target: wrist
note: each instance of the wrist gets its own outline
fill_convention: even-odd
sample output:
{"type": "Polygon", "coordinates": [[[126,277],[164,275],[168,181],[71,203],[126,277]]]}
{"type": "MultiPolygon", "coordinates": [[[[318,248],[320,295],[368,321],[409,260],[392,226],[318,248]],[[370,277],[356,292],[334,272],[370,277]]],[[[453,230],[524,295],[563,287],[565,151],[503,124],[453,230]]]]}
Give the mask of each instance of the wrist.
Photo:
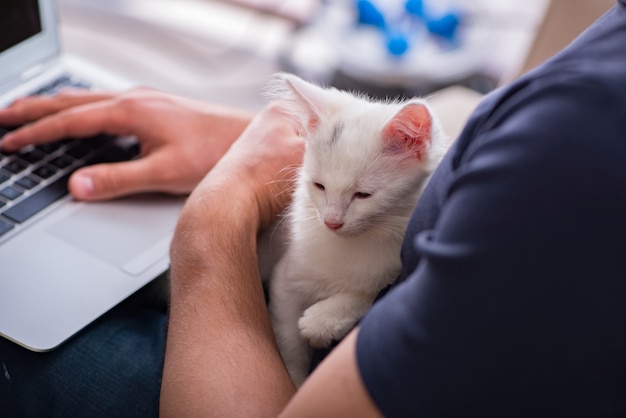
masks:
{"type": "Polygon", "coordinates": [[[259,225],[259,217],[258,210],[253,198],[240,189],[230,190],[216,186],[203,185],[195,190],[190,196],[180,215],[172,242],[170,253],[172,267],[182,270],[195,269],[194,275],[215,267],[217,261],[222,260],[222,253],[227,258],[234,255],[231,260],[237,259],[241,255],[250,253],[255,254],[256,248],[256,238],[259,225]]]}
{"type": "MultiPolygon", "coordinates": [[[[193,236],[218,237],[225,239],[231,234],[256,236],[259,226],[259,213],[254,197],[239,190],[213,189],[202,188],[202,190],[196,189],[190,196],[179,218],[177,230],[185,231],[193,236]]],[[[203,238],[201,244],[206,245],[218,240],[218,245],[227,244],[226,242],[215,239],[203,238]]]]}

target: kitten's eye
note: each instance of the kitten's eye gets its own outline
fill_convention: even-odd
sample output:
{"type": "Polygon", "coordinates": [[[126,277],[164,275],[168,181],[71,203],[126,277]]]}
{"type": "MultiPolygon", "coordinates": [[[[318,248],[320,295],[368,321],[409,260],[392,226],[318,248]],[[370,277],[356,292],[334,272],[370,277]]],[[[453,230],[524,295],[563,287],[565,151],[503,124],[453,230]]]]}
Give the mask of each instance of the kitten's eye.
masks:
{"type": "Polygon", "coordinates": [[[313,183],[314,186],[318,189],[323,191],[325,190],[325,186],[323,184],[319,183],[313,183]]]}
{"type": "Polygon", "coordinates": [[[371,197],[372,193],[358,192],[354,194],[354,197],[360,199],[365,199],[371,197]]]}

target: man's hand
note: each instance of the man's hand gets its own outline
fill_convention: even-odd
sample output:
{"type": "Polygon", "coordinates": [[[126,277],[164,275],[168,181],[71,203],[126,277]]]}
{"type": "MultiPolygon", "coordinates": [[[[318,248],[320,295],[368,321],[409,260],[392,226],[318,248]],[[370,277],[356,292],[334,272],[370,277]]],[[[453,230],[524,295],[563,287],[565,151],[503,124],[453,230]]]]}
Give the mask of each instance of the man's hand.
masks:
{"type": "Polygon", "coordinates": [[[70,191],[76,198],[86,200],[101,200],[139,192],[158,191],[179,194],[189,193],[221,157],[249,123],[254,115],[245,111],[208,104],[146,89],[137,89],[121,93],[107,93],[78,90],[67,90],[54,97],[37,96],[19,99],[6,109],[0,109],[0,126],[25,125],[2,138],[2,148],[10,152],[31,144],[43,144],[66,138],[87,138],[102,133],[114,135],[135,136],[140,144],[141,158],[128,162],[94,165],[79,170],[71,176],[69,184],[70,191]]]}
{"type": "Polygon", "coordinates": [[[274,339],[261,283],[256,252],[257,231],[268,225],[289,201],[296,167],[300,166],[304,146],[303,141],[285,120],[275,106],[269,104],[250,124],[242,135],[190,195],[180,216],[171,246],[171,305],[161,397],[161,416],[276,416],[296,390],[283,364],[274,339]]]}

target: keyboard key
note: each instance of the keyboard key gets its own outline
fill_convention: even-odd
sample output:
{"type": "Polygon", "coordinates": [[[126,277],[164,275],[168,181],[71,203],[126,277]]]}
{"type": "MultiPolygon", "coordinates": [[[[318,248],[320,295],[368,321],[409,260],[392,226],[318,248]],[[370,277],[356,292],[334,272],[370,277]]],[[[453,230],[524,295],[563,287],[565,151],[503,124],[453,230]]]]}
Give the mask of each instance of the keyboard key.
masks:
{"type": "Polygon", "coordinates": [[[26,176],[21,178],[14,182],[16,184],[21,187],[29,190],[35,187],[40,183],[31,177],[26,176]]]}
{"type": "Polygon", "coordinates": [[[52,95],[56,93],[58,88],[65,86],[71,85],[71,81],[70,76],[64,75],[54,80],[50,83],[31,93],[31,95],[52,95]]]}
{"type": "Polygon", "coordinates": [[[35,147],[35,149],[39,150],[44,153],[46,154],[50,154],[59,149],[63,144],[59,142],[53,142],[55,143],[42,144],[35,147]]]}
{"type": "Polygon", "coordinates": [[[33,174],[43,179],[46,179],[52,177],[58,170],[55,168],[49,165],[45,165],[33,171],[33,174]]]}
{"type": "Polygon", "coordinates": [[[14,159],[16,160],[9,161],[3,168],[8,171],[14,174],[16,174],[22,171],[29,166],[28,165],[25,161],[18,159],[14,159]]]}
{"type": "Polygon", "coordinates": [[[71,80],[70,76],[66,75],[64,75],[52,82],[52,84],[48,87],[51,89],[61,86],[67,86],[71,84],[71,80]]]}
{"type": "Polygon", "coordinates": [[[93,148],[84,143],[78,143],[66,151],[66,154],[76,159],[80,159],[84,157],[88,154],[93,150],[93,148]]]}
{"type": "Polygon", "coordinates": [[[139,154],[139,145],[134,145],[127,148],[122,148],[118,146],[113,146],[108,148],[102,152],[90,158],[86,163],[88,165],[103,163],[107,163],[125,161],[131,159],[139,154]]]}
{"type": "Polygon", "coordinates": [[[10,174],[5,173],[0,171],[0,184],[5,182],[10,179],[10,174]]]}
{"type": "Polygon", "coordinates": [[[82,89],[89,89],[93,86],[90,83],[82,81],[72,81],[71,87],[82,89]]]}
{"type": "Polygon", "coordinates": [[[31,164],[34,164],[42,160],[46,155],[42,151],[35,148],[34,148],[30,150],[19,154],[19,158],[31,164]]]}
{"type": "Polygon", "coordinates": [[[27,220],[51,204],[68,194],[67,182],[70,175],[65,175],[50,184],[44,188],[29,196],[8,209],[4,212],[4,216],[17,223],[21,223],[27,220]]]}
{"type": "Polygon", "coordinates": [[[17,198],[22,195],[22,192],[15,188],[11,186],[8,186],[0,190],[0,195],[5,198],[9,200],[13,200],[17,198]]]}
{"type": "Polygon", "coordinates": [[[114,140],[116,138],[114,137],[109,135],[101,134],[82,141],[87,144],[92,148],[100,148],[106,144],[114,140]]]}
{"type": "Polygon", "coordinates": [[[8,232],[12,229],[13,229],[13,225],[10,223],[2,219],[0,219],[0,236],[5,234],[8,232]]]}
{"type": "Polygon", "coordinates": [[[69,167],[73,162],[70,158],[63,156],[59,156],[50,161],[50,164],[60,169],[63,169],[69,167]]]}

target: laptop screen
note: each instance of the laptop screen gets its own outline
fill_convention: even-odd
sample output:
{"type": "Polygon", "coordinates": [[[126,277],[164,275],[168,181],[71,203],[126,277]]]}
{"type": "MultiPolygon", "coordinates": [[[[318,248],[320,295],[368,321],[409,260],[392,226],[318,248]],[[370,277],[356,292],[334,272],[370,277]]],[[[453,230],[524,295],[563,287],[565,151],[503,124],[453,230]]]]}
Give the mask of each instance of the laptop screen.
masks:
{"type": "Polygon", "coordinates": [[[4,51],[37,34],[42,30],[38,0],[3,0],[0,4],[0,51],[4,51]]]}
{"type": "Polygon", "coordinates": [[[33,69],[42,68],[53,63],[60,53],[55,6],[55,0],[0,0],[0,106],[11,101],[1,96],[6,92],[20,85],[26,80],[36,75],[39,71],[32,71],[33,69]]]}

